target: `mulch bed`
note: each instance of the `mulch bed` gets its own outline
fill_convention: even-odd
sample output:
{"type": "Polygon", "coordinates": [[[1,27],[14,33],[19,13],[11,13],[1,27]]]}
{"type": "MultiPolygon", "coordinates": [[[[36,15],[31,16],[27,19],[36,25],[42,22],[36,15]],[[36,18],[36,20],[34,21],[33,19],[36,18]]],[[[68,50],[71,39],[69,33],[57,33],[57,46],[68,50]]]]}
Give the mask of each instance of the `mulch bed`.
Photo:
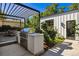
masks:
{"type": "Polygon", "coordinates": [[[56,45],[52,43],[46,44],[48,43],[44,42],[44,50],[46,51],[51,48],[55,46],[56,45]]]}

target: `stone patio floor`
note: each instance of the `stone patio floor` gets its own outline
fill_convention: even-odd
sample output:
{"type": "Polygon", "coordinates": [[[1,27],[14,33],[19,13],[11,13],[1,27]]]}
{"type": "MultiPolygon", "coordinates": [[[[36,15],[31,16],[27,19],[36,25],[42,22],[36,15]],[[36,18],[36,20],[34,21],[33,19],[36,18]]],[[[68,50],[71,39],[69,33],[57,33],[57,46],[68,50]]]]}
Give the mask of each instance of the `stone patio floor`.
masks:
{"type": "Polygon", "coordinates": [[[79,56],[79,41],[74,40],[70,40],[66,39],[63,43],[56,46],[54,47],[56,48],[52,48],[47,51],[47,52],[42,55],[45,56],[79,56]]]}
{"type": "Polygon", "coordinates": [[[0,47],[0,56],[32,56],[32,54],[30,53],[22,47],[20,45],[16,44],[10,44],[12,45],[8,45],[6,46],[0,47]]]}
{"type": "MultiPolygon", "coordinates": [[[[79,41],[73,40],[68,40],[66,39],[63,43],[56,46],[50,49],[40,56],[79,56],[79,41]]],[[[24,48],[17,44],[10,44],[12,45],[8,45],[6,46],[0,47],[0,56],[34,56],[26,50],[24,48]]]]}

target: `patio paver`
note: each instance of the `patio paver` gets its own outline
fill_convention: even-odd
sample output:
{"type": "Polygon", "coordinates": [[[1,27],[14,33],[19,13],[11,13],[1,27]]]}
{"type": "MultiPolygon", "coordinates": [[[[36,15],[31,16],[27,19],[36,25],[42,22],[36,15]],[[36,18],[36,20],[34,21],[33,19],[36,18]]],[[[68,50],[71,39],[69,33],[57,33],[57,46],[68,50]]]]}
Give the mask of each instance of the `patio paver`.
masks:
{"type": "MultiPolygon", "coordinates": [[[[61,44],[60,44],[55,47],[50,49],[41,56],[79,56],[79,41],[73,40],[66,40],[61,44]]],[[[32,54],[19,45],[17,44],[10,44],[12,45],[8,45],[6,46],[0,47],[0,56],[34,56],[32,54]]]]}
{"type": "Polygon", "coordinates": [[[32,54],[30,53],[22,47],[20,45],[16,44],[11,44],[11,45],[0,47],[0,56],[32,56],[32,54]]]}

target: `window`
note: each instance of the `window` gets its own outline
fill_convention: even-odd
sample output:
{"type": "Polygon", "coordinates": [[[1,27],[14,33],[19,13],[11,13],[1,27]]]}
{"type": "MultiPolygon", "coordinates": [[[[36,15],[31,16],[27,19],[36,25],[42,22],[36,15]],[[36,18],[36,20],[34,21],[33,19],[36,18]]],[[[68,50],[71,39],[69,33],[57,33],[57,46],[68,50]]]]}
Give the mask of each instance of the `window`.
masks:
{"type": "Polygon", "coordinates": [[[50,20],[48,20],[46,21],[47,25],[52,26],[54,25],[54,23],[52,19],[50,20]]]}

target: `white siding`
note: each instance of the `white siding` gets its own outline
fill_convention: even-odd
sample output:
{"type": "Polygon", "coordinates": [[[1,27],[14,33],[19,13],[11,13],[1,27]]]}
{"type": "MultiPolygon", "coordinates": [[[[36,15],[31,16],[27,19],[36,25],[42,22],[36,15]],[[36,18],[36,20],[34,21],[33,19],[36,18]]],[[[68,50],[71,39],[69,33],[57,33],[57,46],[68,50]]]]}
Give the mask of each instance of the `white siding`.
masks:
{"type": "Polygon", "coordinates": [[[47,20],[54,19],[54,28],[56,28],[58,32],[62,37],[63,35],[65,39],[66,37],[66,21],[72,20],[76,20],[77,25],[79,23],[79,19],[78,15],[79,17],[79,12],[77,11],[75,12],[70,12],[62,14],[57,15],[53,15],[47,18],[47,17],[45,18],[41,18],[41,22],[43,22],[47,20]],[[65,26],[63,28],[61,25],[62,22],[65,26]]]}

